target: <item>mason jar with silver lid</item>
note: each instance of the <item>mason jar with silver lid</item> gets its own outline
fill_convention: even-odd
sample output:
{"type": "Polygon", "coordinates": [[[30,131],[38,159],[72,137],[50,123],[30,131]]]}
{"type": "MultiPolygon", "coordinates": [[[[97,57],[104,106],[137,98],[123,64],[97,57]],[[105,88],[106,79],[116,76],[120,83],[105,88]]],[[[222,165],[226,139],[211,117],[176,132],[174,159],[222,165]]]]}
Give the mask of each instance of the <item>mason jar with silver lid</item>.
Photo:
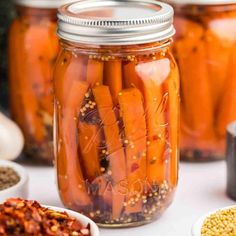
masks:
{"type": "Polygon", "coordinates": [[[170,49],[175,31],[173,25],[173,10],[171,6],[154,0],[99,0],[91,0],[78,2],[60,7],[58,16],[59,20],[58,34],[61,39],[61,51],[57,60],[54,76],[55,108],[54,132],[56,160],[59,192],[62,200],[67,207],[80,212],[88,216],[101,226],[108,227],[124,227],[140,225],[150,222],[157,218],[171,203],[178,179],[178,155],[179,117],[179,91],[178,70],[170,49]]]}
{"type": "Polygon", "coordinates": [[[24,134],[26,143],[25,148],[25,155],[31,159],[46,163],[52,164],[53,159],[52,130],[53,101],[52,86],[52,73],[56,58],[59,51],[59,42],[56,34],[57,22],[57,8],[63,4],[69,2],[66,0],[15,0],[16,12],[16,16],[12,23],[9,33],[9,61],[8,65],[10,101],[11,113],[13,118],[20,126],[24,134]]]}
{"type": "Polygon", "coordinates": [[[236,36],[236,2],[232,0],[167,0],[174,6],[175,12],[175,25],[177,32],[173,49],[180,71],[181,93],[181,128],[180,137],[181,159],[189,161],[211,161],[224,159],[225,155],[225,147],[226,129],[227,125],[236,119],[236,36]]]}

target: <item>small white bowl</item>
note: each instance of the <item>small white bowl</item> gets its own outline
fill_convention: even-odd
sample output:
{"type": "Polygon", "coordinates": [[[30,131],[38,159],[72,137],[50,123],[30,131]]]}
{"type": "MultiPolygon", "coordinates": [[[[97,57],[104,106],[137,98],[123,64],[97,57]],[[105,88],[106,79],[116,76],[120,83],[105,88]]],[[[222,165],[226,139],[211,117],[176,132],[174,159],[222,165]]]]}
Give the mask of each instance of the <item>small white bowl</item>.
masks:
{"type": "Polygon", "coordinates": [[[218,211],[230,209],[231,208],[236,206],[234,205],[232,206],[230,206],[222,208],[217,209],[214,211],[212,211],[205,215],[199,218],[193,226],[192,229],[192,236],[202,236],[201,231],[203,225],[206,218],[207,218],[211,215],[217,212],[218,211]]]}
{"type": "Polygon", "coordinates": [[[88,226],[86,225],[90,224],[90,228],[91,236],[98,236],[100,235],[98,227],[92,220],[85,216],[81,214],[71,210],[69,210],[62,208],[51,206],[44,205],[44,207],[46,207],[52,210],[54,210],[60,212],[67,212],[69,216],[76,218],[79,222],[81,222],[83,226],[88,226]]]}
{"type": "Polygon", "coordinates": [[[0,161],[0,167],[9,167],[15,170],[18,174],[20,178],[20,181],[15,185],[7,189],[0,191],[0,202],[3,203],[6,199],[14,197],[16,198],[20,198],[27,199],[28,195],[28,180],[29,178],[27,173],[25,169],[20,165],[11,161],[1,160],[0,161]]]}

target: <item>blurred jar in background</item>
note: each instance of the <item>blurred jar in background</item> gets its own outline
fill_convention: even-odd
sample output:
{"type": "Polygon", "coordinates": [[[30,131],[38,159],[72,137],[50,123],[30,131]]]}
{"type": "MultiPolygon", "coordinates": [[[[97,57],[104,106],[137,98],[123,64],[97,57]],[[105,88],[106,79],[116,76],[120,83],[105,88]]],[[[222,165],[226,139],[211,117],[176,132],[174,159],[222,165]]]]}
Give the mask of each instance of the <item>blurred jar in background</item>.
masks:
{"type": "Polygon", "coordinates": [[[7,51],[7,35],[10,23],[11,23],[13,16],[13,4],[11,0],[1,0],[0,3],[0,86],[1,90],[0,95],[0,107],[6,109],[8,108],[8,103],[7,94],[8,90],[7,75],[7,61],[6,57],[7,51]]]}
{"type": "Polygon", "coordinates": [[[52,92],[52,75],[54,66],[59,49],[59,43],[56,35],[57,13],[57,7],[66,1],[58,0],[33,0],[15,0],[17,14],[11,26],[9,34],[9,76],[10,104],[12,117],[20,126],[23,131],[26,141],[25,154],[31,158],[37,159],[46,163],[51,163],[53,159],[52,134],[53,97],[52,92]]]}
{"type": "Polygon", "coordinates": [[[225,151],[225,143],[226,125],[236,119],[236,5],[235,1],[223,0],[179,0],[172,0],[175,10],[175,25],[177,32],[174,45],[174,53],[179,66],[181,79],[181,159],[191,161],[206,161],[223,159],[225,151]]]}

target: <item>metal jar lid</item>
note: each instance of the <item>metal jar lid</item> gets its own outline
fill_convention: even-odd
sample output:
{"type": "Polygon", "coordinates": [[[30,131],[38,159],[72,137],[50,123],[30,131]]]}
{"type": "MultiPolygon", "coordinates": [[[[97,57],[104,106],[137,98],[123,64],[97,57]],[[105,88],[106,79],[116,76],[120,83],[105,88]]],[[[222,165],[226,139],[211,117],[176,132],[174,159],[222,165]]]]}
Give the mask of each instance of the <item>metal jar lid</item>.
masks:
{"type": "Polygon", "coordinates": [[[52,9],[56,9],[61,6],[68,3],[76,1],[74,0],[14,0],[17,5],[19,5],[29,7],[35,8],[52,9]]]}
{"type": "Polygon", "coordinates": [[[192,5],[221,5],[236,4],[236,0],[164,0],[164,2],[171,4],[180,5],[185,5],[183,4],[192,5]]]}
{"type": "Polygon", "coordinates": [[[173,36],[175,32],[173,25],[173,9],[170,5],[153,0],[84,0],[66,5],[60,8],[58,16],[59,20],[58,34],[61,38],[66,40],[85,44],[108,45],[132,45],[159,41],[167,39],[173,36]]]}

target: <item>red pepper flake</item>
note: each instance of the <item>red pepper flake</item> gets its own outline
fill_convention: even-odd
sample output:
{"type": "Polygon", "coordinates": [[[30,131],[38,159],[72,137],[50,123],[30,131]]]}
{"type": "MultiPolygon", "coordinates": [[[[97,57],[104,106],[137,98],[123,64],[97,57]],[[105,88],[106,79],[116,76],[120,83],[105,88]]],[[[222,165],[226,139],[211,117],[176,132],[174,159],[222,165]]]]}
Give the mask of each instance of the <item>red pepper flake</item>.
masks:
{"type": "Polygon", "coordinates": [[[131,172],[133,172],[137,170],[138,168],[139,170],[139,166],[138,163],[133,163],[131,167],[131,172]]]}
{"type": "Polygon", "coordinates": [[[84,227],[82,225],[78,220],[74,218],[69,216],[66,212],[58,212],[41,206],[38,202],[19,199],[9,199],[4,203],[0,205],[0,235],[3,236],[43,236],[90,236],[90,226],[84,227]]]}

